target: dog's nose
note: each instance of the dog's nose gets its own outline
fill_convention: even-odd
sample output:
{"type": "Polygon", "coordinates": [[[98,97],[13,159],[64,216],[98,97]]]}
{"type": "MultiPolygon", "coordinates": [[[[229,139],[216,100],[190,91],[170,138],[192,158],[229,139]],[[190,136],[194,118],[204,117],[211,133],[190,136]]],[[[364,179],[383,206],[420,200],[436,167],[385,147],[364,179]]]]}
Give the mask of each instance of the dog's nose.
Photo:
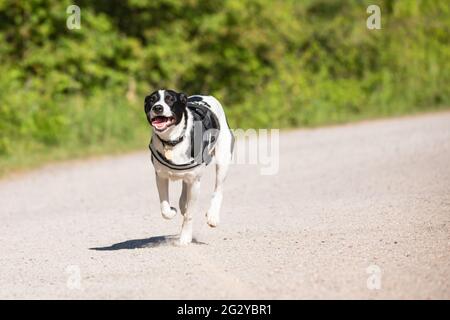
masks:
{"type": "Polygon", "coordinates": [[[154,113],[157,114],[161,114],[163,111],[163,106],[159,105],[154,105],[153,108],[152,107],[154,113]]]}

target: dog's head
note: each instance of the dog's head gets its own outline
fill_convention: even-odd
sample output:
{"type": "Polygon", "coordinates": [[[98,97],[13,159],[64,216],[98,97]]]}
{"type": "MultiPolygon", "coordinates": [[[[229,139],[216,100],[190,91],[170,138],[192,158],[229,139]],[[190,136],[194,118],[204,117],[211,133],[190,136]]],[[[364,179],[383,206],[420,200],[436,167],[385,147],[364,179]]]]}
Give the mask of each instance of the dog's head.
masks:
{"type": "Polygon", "coordinates": [[[161,133],[167,130],[171,127],[179,124],[186,109],[187,101],[187,95],[183,93],[179,93],[172,90],[158,90],[145,97],[145,112],[149,122],[156,131],[161,133]]]}

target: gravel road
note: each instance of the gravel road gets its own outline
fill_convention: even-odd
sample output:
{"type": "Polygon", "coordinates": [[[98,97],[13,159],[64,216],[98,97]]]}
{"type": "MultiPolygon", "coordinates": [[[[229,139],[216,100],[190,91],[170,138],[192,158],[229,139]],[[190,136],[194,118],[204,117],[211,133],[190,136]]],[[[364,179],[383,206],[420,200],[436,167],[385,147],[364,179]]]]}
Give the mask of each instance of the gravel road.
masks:
{"type": "MultiPolygon", "coordinates": [[[[260,175],[260,167],[253,165],[233,165],[226,183],[220,226],[214,230],[208,227],[204,216],[212,190],[213,176],[211,167],[204,180],[194,224],[195,243],[187,247],[174,246],[173,239],[180,229],[181,217],[168,221],[161,218],[152,168],[145,140],[141,153],[58,164],[0,181],[0,298],[65,299],[101,298],[218,299],[244,298],[279,299],[329,298],[450,299],[450,112],[314,129],[282,132],[280,136],[280,167],[278,175],[260,175]]],[[[178,185],[170,191],[174,200],[180,189],[178,185]]]]}

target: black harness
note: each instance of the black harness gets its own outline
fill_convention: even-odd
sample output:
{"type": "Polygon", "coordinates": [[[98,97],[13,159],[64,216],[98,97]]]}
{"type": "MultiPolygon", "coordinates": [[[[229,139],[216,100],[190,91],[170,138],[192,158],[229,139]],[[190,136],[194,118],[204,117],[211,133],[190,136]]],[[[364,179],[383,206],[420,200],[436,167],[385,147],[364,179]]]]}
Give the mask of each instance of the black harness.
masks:
{"type": "MultiPolygon", "coordinates": [[[[219,120],[212,110],[210,105],[204,101],[200,96],[193,96],[188,98],[187,108],[190,110],[193,117],[193,125],[190,132],[190,147],[188,151],[188,154],[192,160],[187,163],[181,164],[176,164],[169,160],[154,147],[151,140],[149,148],[152,154],[155,159],[162,164],[174,170],[186,170],[194,168],[203,164],[208,165],[212,160],[212,153],[216,144],[220,128],[219,120]]],[[[168,145],[173,147],[184,140],[186,132],[187,120],[187,116],[185,113],[185,123],[183,133],[178,139],[170,141],[163,140],[157,136],[163,145],[168,145]]]]}

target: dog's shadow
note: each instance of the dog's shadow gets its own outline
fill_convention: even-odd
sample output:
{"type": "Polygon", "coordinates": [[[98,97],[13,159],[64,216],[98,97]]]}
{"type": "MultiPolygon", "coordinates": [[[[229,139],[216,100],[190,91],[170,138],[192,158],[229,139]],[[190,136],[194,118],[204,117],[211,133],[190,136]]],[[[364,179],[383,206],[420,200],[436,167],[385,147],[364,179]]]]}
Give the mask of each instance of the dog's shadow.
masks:
{"type": "MultiPolygon", "coordinates": [[[[165,235],[161,236],[156,236],[148,238],[128,240],[123,242],[116,243],[109,246],[103,247],[99,247],[89,248],[90,250],[103,251],[110,251],[130,249],[151,248],[163,246],[177,246],[177,241],[180,237],[177,235],[165,235]]],[[[202,245],[206,245],[206,243],[198,241],[194,238],[192,241],[192,244],[202,245]]]]}

